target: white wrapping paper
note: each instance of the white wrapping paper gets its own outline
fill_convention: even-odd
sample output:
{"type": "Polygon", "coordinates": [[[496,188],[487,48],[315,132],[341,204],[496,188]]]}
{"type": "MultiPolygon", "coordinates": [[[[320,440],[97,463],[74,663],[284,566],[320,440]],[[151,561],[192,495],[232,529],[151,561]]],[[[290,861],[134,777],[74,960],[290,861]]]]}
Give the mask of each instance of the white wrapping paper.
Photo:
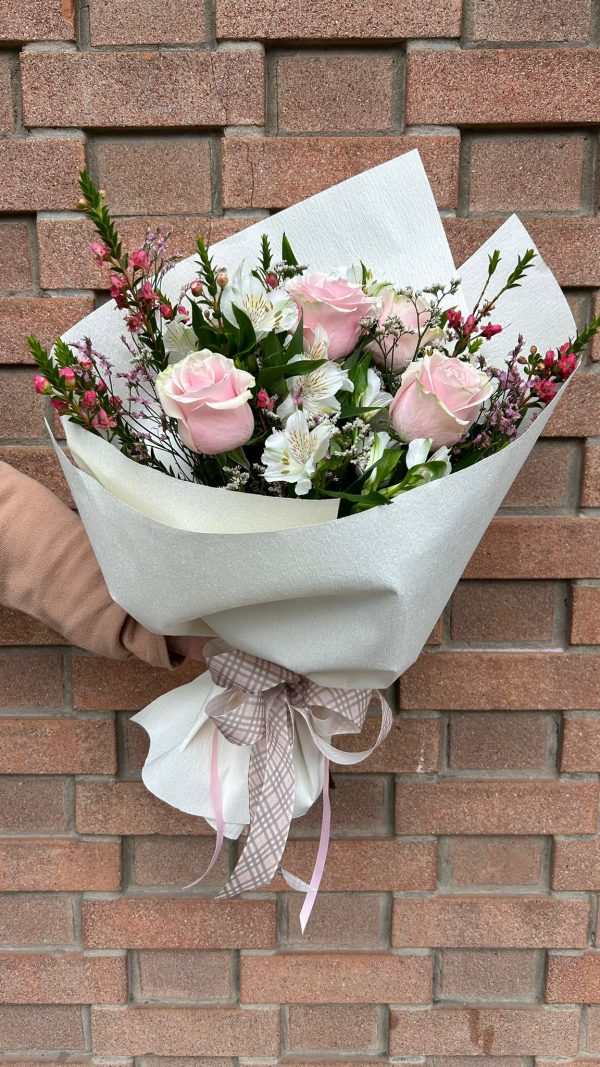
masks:
{"type": "MultiPolygon", "coordinates": [[[[387,688],[415,661],[479,541],[555,406],[555,400],[512,445],[478,464],[400,496],[393,505],[336,520],[336,502],[258,498],[178,481],[133,463],[107,443],[66,421],[67,440],[78,466],[58,454],[113,599],[152,631],[169,634],[216,634],[235,647],[280,664],[325,685],[359,688],[387,688]]],[[[486,274],[488,253],[499,247],[503,260],[493,282],[496,289],[532,240],[514,216],[457,272],[418,152],[412,152],[347,181],[217,244],[211,251],[217,264],[234,269],[242,258],[255,259],[265,231],[275,246],[285,230],[300,261],[326,271],[362,259],[379,278],[417,287],[461,276],[463,308],[474,304],[486,274]]],[[[151,747],[143,778],[151,791],[184,810],[212,818],[207,768],[212,727],[202,712],[213,683],[205,676],[156,700],[136,718],[150,733],[151,747]]],[[[556,280],[538,256],[522,286],[504,295],[496,315],[506,328],[485,347],[501,365],[521,330],[544,351],[575,335],[574,321],[556,280]]],[[[245,782],[248,754],[221,738],[219,754],[226,819],[234,837],[249,815],[245,782]]],[[[121,370],[130,358],[120,339],[123,315],[110,302],[65,334],[66,341],[87,337],[121,370]]],[[[299,727],[296,745],[296,815],[308,809],[322,789],[322,759],[299,727]]],[[[167,276],[165,289],[173,298],[195,275],[195,257],[178,264],[167,276]]]]}

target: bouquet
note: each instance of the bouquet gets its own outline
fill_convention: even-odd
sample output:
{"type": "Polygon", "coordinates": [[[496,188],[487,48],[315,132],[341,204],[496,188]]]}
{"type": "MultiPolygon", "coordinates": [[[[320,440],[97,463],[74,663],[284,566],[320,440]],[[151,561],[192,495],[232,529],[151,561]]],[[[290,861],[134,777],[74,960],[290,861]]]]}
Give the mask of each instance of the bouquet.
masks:
{"type": "Polygon", "coordinates": [[[55,344],[51,354],[29,339],[39,370],[34,382],[62,417],[74,465],[58,453],[114,600],[156,633],[208,635],[206,675],[156,701],[136,717],[150,733],[151,746],[143,777],[150,790],[178,808],[207,817],[217,829],[216,857],[224,836],[237,837],[249,822],[250,836],[222,896],[260,887],[278,871],[291,819],[304,813],[323,790],[323,836],[310,885],[284,872],[290,884],[308,892],[301,920],[305,924],[323,871],[329,827],[328,761],[355,763],[370,753],[345,754],[331,743],[337,734],[360,732],[373,699],[381,710],[380,742],[391,725],[391,712],[382,692],[414,661],[497,507],[528,454],[600,319],[576,336],[567,303],[518,220],[511,218],[457,275],[417,152],[375,168],[208,249],[200,239],[196,256],[177,264],[168,253],[168,235],[150,231],[140,249],[124,250],[100,190],[82,173],[80,205],[98,230],[92,252],[109,273],[112,300],[55,344]]]}

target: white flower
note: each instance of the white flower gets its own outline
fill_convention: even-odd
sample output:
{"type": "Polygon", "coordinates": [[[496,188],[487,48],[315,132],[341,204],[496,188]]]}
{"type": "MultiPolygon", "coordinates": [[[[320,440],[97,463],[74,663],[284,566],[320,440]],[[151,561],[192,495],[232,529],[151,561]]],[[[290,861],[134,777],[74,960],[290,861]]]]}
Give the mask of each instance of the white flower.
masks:
{"type": "MultiPolygon", "coordinates": [[[[367,384],[365,389],[361,394],[358,401],[358,406],[368,408],[385,408],[391,403],[392,395],[381,389],[382,384],[381,379],[377,371],[373,368],[369,368],[367,372],[367,384]]],[[[368,420],[376,414],[376,411],[364,412],[363,417],[368,420]]]]}
{"type": "Polygon", "coordinates": [[[176,362],[186,357],[192,352],[196,351],[197,345],[197,338],[192,328],[180,320],[174,319],[166,324],[163,330],[163,339],[166,351],[171,362],[176,362]]]}
{"type": "MultiPolygon", "coordinates": [[[[385,430],[374,434],[368,454],[363,462],[365,471],[371,469],[381,458],[392,442],[392,438],[385,430]]],[[[370,475],[366,482],[367,486],[373,485],[377,476],[377,468],[375,468],[370,475]]]]}
{"type": "MultiPolygon", "coordinates": [[[[288,383],[289,393],[276,412],[283,422],[297,410],[301,409],[315,418],[332,415],[340,411],[340,404],[335,395],[341,390],[352,391],[353,387],[346,371],[339,364],[329,361],[307,373],[289,378],[288,383]]],[[[327,359],[327,336],[319,325],[316,330],[313,344],[307,353],[295,356],[290,360],[290,364],[308,359],[317,360],[327,359]]]]}
{"type": "Polygon", "coordinates": [[[266,467],[264,477],[267,482],[284,482],[295,484],[295,491],[298,496],[306,495],[310,490],[313,476],[319,462],[326,453],[334,428],[330,423],[323,422],[310,431],[304,412],[296,411],[289,417],[283,430],[273,432],[266,441],[262,459],[266,467]]]}
{"type": "Polygon", "coordinates": [[[280,288],[268,291],[260,281],[253,276],[249,268],[242,263],[233,276],[230,283],[222,292],[221,311],[228,321],[237,326],[233,305],[241,309],[251,321],[258,341],[262,339],[272,332],[292,332],[298,323],[298,311],[296,305],[284,290],[280,288]]]}
{"type": "Polygon", "coordinates": [[[362,286],[365,294],[380,300],[385,291],[392,288],[391,283],[387,281],[379,280],[375,279],[370,269],[366,270],[365,284],[363,286],[363,267],[361,263],[351,265],[342,272],[344,277],[349,281],[354,282],[362,286]]]}
{"type": "Polygon", "coordinates": [[[414,467],[425,463],[429,461],[443,462],[447,465],[443,477],[451,473],[451,465],[449,459],[449,448],[445,446],[440,447],[432,456],[429,456],[432,442],[432,438],[418,439],[412,439],[408,447],[406,455],[406,465],[409,470],[414,467]]]}

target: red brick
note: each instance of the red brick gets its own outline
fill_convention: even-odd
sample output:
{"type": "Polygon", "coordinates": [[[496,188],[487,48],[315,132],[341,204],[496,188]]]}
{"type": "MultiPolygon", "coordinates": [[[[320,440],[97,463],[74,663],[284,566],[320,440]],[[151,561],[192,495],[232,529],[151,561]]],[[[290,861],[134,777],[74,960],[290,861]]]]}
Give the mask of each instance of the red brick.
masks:
{"type": "Polygon", "coordinates": [[[25,53],[21,58],[24,121],[27,126],[112,128],[121,127],[191,127],[236,125],[262,125],[264,118],[263,55],[258,51],[242,49],[234,51],[200,52],[194,51],[59,52],[25,53]],[[127,92],[114,91],[118,85],[127,86],[127,92]]]}
{"type": "Polygon", "coordinates": [[[544,854],[544,838],[493,837],[448,838],[446,844],[446,877],[448,885],[459,887],[536,886],[542,881],[542,865],[544,854]]]}
{"type": "Polygon", "coordinates": [[[33,718],[28,716],[20,719],[0,718],[0,774],[111,774],[116,772],[116,756],[113,721],[101,719],[45,718],[33,718]]]}
{"type": "Polygon", "coordinates": [[[572,589],[572,612],[570,640],[572,644],[600,644],[600,587],[580,585],[574,585],[572,589]]]}
{"type": "Polygon", "coordinates": [[[549,517],[500,517],[493,521],[467,567],[465,578],[595,578],[600,571],[600,520],[563,516],[549,517]]]}
{"type": "MultiPolygon", "coordinates": [[[[596,217],[567,217],[559,216],[543,217],[531,216],[526,219],[526,226],[541,254],[561,285],[565,287],[592,287],[600,285],[600,225],[596,217]]],[[[456,217],[444,219],[444,224],[456,263],[461,264],[474,252],[496,231],[502,220],[497,218],[469,218],[456,217]]],[[[571,436],[580,436],[583,431],[578,431],[571,436]]],[[[526,338],[531,344],[536,338],[526,338]]],[[[566,395],[573,392],[573,384],[566,395]]],[[[473,54],[466,52],[461,55],[473,54]]],[[[493,54],[501,55],[499,51],[493,54]]]]}
{"type": "Polygon", "coordinates": [[[414,50],[408,53],[406,120],[409,125],[502,125],[541,126],[594,123],[598,120],[597,100],[600,93],[600,70],[593,50],[570,48],[568,64],[563,49],[486,49],[438,51],[414,50]]]}
{"type": "Polygon", "coordinates": [[[597,435],[599,428],[598,414],[600,402],[600,375],[578,373],[558,405],[556,410],[544,432],[546,436],[584,437],[597,435]]]}
{"type": "Polygon", "coordinates": [[[472,39],[478,42],[526,42],[555,41],[559,43],[570,41],[588,41],[590,29],[590,0],[575,0],[566,7],[560,0],[529,0],[525,7],[516,0],[475,0],[472,13],[472,39]]]}
{"type": "Polygon", "coordinates": [[[409,150],[418,149],[422,156],[439,208],[456,207],[458,191],[459,137],[450,135],[405,135],[393,137],[294,138],[284,137],[225,137],[222,143],[223,175],[223,204],[229,208],[283,208],[409,150]]]}
{"type": "MultiPolygon", "coordinates": [[[[106,271],[103,275],[95,265],[89,246],[94,237],[94,232],[90,224],[84,219],[59,219],[48,218],[38,220],[37,227],[39,244],[41,285],[46,289],[78,288],[91,289],[104,289],[108,287],[106,271]]],[[[197,236],[201,234],[209,244],[214,243],[258,220],[250,216],[211,218],[161,217],[152,218],[117,219],[118,228],[125,247],[135,246],[141,242],[149,226],[158,227],[165,233],[170,232],[169,249],[172,253],[188,256],[194,251],[197,236]]],[[[0,280],[2,276],[2,268],[0,263],[0,280]]]]}
{"type": "Polygon", "coordinates": [[[324,53],[317,56],[291,55],[280,57],[276,65],[277,88],[277,125],[280,132],[312,132],[341,131],[366,132],[390,130],[393,124],[393,102],[395,61],[392,56],[380,54],[333,56],[324,53]],[[320,88],[317,94],[313,91],[316,85],[320,88]]]}
{"type": "Polygon", "coordinates": [[[147,1002],[173,1000],[190,1002],[231,999],[231,954],[227,952],[167,951],[154,952],[146,951],[139,953],[139,969],[140,1001],[147,1002]]]}
{"type": "Polygon", "coordinates": [[[63,644],[64,640],[60,635],[24,613],[12,610],[0,605],[0,645],[4,646],[15,645],[58,645],[63,644]]]}
{"type": "MultiPolygon", "coordinates": [[[[321,885],[322,891],[416,891],[434,888],[436,878],[435,869],[436,851],[434,842],[405,842],[392,839],[382,840],[361,840],[331,841],[326,867],[321,885]]],[[[290,840],[287,845],[283,860],[285,868],[305,880],[309,880],[316,857],[315,841],[290,840]]],[[[280,878],[273,884],[280,890],[287,888],[280,878]]]]}
{"type": "MultiPolygon", "coordinates": [[[[67,483],[53,447],[29,444],[30,445],[3,445],[0,455],[2,460],[31,478],[39,482],[61,499],[71,508],[75,506],[67,483]]],[[[63,640],[51,642],[65,644],[63,640]]],[[[32,625],[36,620],[31,620],[32,625]]]]}
{"type": "Polygon", "coordinates": [[[46,1004],[127,1003],[126,956],[98,956],[75,954],[36,954],[29,955],[0,955],[0,1002],[15,1004],[46,1004]]]}
{"type": "Polygon", "coordinates": [[[483,652],[458,652],[425,653],[403,677],[400,684],[402,708],[424,710],[453,709],[480,710],[493,709],[554,710],[600,710],[600,662],[596,656],[573,653],[543,653],[483,652]]]}
{"type": "Polygon", "coordinates": [[[470,154],[469,206],[472,212],[527,211],[566,211],[577,210],[581,207],[583,169],[588,140],[582,135],[512,136],[476,137],[471,143],[470,154]]]}
{"type": "Polygon", "coordinates": [[[240,1003],[314,1003],[315,999],[332,1004],[401,1002],[406,1003],[430,1003],[432,995],[432,958],[427,956],[390,955],[361,953],[329,954],[310,953],[306,954],[281,954],[269,956],[242,956],[240,978],[240,1003]]]}
{"type": "MultiPolygon", "coordinates": [[[[382,776],[346,776],[334,771],[333,776],[334,787],[330,792],[332,819],[332,837],[378,836],[389,833],[388,804],[389,793],[386,781],[382,776]]],[[[307,814],[292,823],[290,835],[293,838],[319,835],[321,831],[322,813],[322,802],[320,797],[307,814]]]]}
{"type": "Polygon", "coordinates": [[[473,642],[477,647],[487,642],[515,642],[550,641],[554,634],[555,587],[551,582],[471,581],[461,583],[453,593],[451,613],[451,638],[456,641],[473,642]]]}
{"type": "Polygon", "coordinates": [[[142,783],[122,781],[96,782],[77,782],[76,793],[76,827],[79,834],[129,835],[144,834],[207,834],[212,832],[207,823],[198,817],[187,815],[164,803],[150,793],[142,783]]]}
{"type": "Polygon", "coordinates": [[[580,948],[587,946],[587,927],[589,916],[589,904],[588,900],[554,899],[546,897],[485,897],[480,895],[468,897],[453,896],[424,899],[398,899],[394,901],[392,944],[399,947],[520,948],[580,948]]]}
{"type": "MultiPolygon", "coordinates": [[[[590,356],[593,361],[597,361],[600,360],[600,335],[596,334],[589,347],[590,356]]],[[[591,317],[592,319],[600,317],[600,294],[596,294],[592,302],[591,317]]],[[[600,200],[600,190],[597,198],[600,200]]]]}
{"type": "Polygon", "coordinates": [[[279,1011],[218,1008],[178,1008],[130,1007],[126,1009],[112,1009],[92,1008],[92,1048],[96,1056],[116,1055],[121,1056],[153,1053],[164,1056],[276,1056],[279,1050],[279,1011]]]}
{"type": "MultiPolygon", "coordinates": [[[[33,360],[27,348],[27,335],[34,334],[45,347],[50,347],[54,340],[71,326],[93,310],[93,300],[87,297],[12,297],[0,298],[0,363],[32,364],[33,360]]],[[[6,141],[4,144],[14,143],[6,141]]]]}
{"type": "Polygon", "coordinates": [[[4,133],[12,131],[15,123],[12,98],[12,83],[11,60],[9,54],[6,53],[0,57],[0,132],[4,133]]]}
{"type": "Polygon", "coordinates": [[[586,1051],[600,1051],[600,1010],[595,1007],[590,1007],[587,1013],[587,1032],[585,1046],[586,1051]]]}
{"type": "Polygon", "coordinates": [[[582,834],[595,832],[597,817],[598,789],[595,783],[538,778],[534,781],[509,779],[476,781],[398,782],[396,789],[396,831],[400,834],[491,834],[582,834]]]}
{"type": "Polygon", "coordinates": [[[514,769],[523,770],[544,769],[549,764],[551,746],[554,733],[554,724],[550,715],[531,713],[485,713],[452,714],[450,725],[450,767],[462,769],[514,769]]]}
{"type": "Polygon", "coordinates": [[[78,197],[77,174],[85,165],[84,141],[78,139],[40,138],[28,138],[23,140],[7,139],[0,141],[0,211],[7,212],[57,210],[74,208],[78,197]]]}
{"type": "Polygon", "coordinates": [[[600,719],[594,718],[569,718],[564,720],[563,727],[560,757],[560,769],[564,772],[583,772],[600,773],[600,719]]]}
{"type": "Polygon", "coordinates": [[[365,949],[386,947],[387,941],[384,931],[384,912],[386,904],[386,896],[364,893],[319,893],[304,934],[300,930],[299,915],[303,902],[302,894],[287,895],[287,934],[283,940],[286,945],[298,948],[346,948],[365,949]]]}
{"type": "Polygon", "coordinates": [[[0,656],[0,707],[56,707],[63,704],[62,655],[55,653],[29,653],[10,653],[0,656]]]}
{"type": "Polygon", "coordinates": [[[546,982],[545,999],[547,1003],[573,1003],[581,1001],[587,1003],[600,1003],[600,953],[587,953],[577,956],[549,956],[546,982]]]}
{"type": "Polygon", "coordinates": [[[201,6],[188,4],[185,0],[170,0],[168,8],[157,7],[151,0],[141,3],[137,0],[92,0],[90,7],[90,37],[92,45],[116,45],[155,44],[159,45],[202,44],[206,39],[206,23],[204,11],[201,6]]]}
{"type": "Polygon", "coordinates": [[[82,1025],[81,1008],[73,1006],[31,1006],[12,1005],[0,1007],[0,1051],[24,1051],[31,1054],[34,1050],[55,1051],[63,1053],[85,1051],[86,1045],[82,1025]]]}
{"type": "Polygon", "coordinates": [[[503,507],[518,508],[558,508],[568,506],[575,488],[575,465],[577,458],[576,449],[564,442],[543,440],[538,442],[515,480],[503,502],[503,507]]]}
{"type": "Polygon", "coordinates": [[[87,711],[138,710],[162,694],[181,684],[185,684],[201,673],[203,668],[197,664],[187,664],[179,668],[174,674],[161,668],[155,668],[134,659],[116,662],[89,656],[75,656],[73,660],[73,702],[76,710],[87,711]]]}
{"type": "Polygon", "coordinates": [[[335,1005],[329,1006],[301,1006],[290,1006],[288,1042],[290,1052],[300,1052],[316,1050],[353,1053],[358,1052],[376,1052],[380,1042],[378,1010],[376,1006],[335,1005]]]}
{"type": "Polygon", "coordinates": [[[581,502],[583,507],[600,507],[600,445],[588,443],[585,449],[585,457],[582,487],[582,495],[581,502]]]}
{"type": "Polygon", "coordinates": [[[125,138],[100,140],[95,145],[96,163],[100,183],[107,191],[107,202],[115,215],[176,214],[210,213],[212,202],[211,177],[211,150],[209,139],[171,137],[167,139],[152,138],[136,139],[125,138]],[[144,177],[142,186],[139,175],[144,177]]]}
{"type": "Polygon", "coordinates": [[[73,899],[48,894],[38,895],[28,893],[23,895],[6,894],[1,898],[0,915],[0,944],[12,947],[40,947],[73,944],[75,937],[73,899]]]}
{"type": "Polygon", "coordinates": [[[0,374],[0,437],[8,439],[41,437],[45,433],[44,422],[44,414],[46,409],[45,398],[34,394],[31,376],[9,371],[0,374]]]}
{"type": "Polygon", "coordinates": [[[534,1007],[526,1009],[514,1009],[460,1008],[434,1008],[428,1011],[392,1010],[390,1022],[390,1045],[392,1054],[397,1056],[422,1055],[437,1055],[487,1056],[522,1055],[571,1055],[577,1052],[580,1017],[579,1010],[560,1011],[534,1007]]]}
{"type": "Polygon", "coordinates": [[[207,899],[181,900],[157,899],[121,899],[106,901],[86,901],[83,906],[84,944],[89,948],[203,948],[224,950],[230,948],[272,948],[275,943],[275,904],[268,901],[215,901],[207,899]]]}
{"type": "Polygon", "coordinates": [[[46,0],[42,6],[37,0],[19,0],[19,4],[14,6],[6,5],[0,11],[0,40],[6,43],[59,40],[68,41],[75,39],[74,4],[69,0],[46,0]]]}
{"type": "Polygon", "coordinates": [[[84,891],[88,890],[107,891],[117,890],[120,886],[120,845],[115,842],[89,842],[64,838],[46,839],[15,839],[5,838],[0,840],[0,891],[84,891]]]}
{"type": "Polygon", "coordinates": [[[587,840],[572,840],[559,838],[555,840],[553,854],[552,889],[565,891],[578,890],[584,891],[589,889],[600,890],[600,841],[596,838],[591,838],[587,840]]]}
{"type": "Polygon", "coordinates": [[[461,31],[461,6],[458,0],[439,0],[434,10],[408,0],[384,0],[374,9],[355,0],[344,0],[343,7],[330,5],[321,0],[292,0],[283,7],[274,0],[268,0],[260,6],[240,5],[231,0],[217,0],[217,36],[224,39],[307,40],[401,39],[413,37],[446,37],[459,36],[461,31]]]}
{"type": "MultiPolygon", "coordinates": [[[[145,888],[167,886],[176,891],[193,882],[206,870],[212,857],[214,849],[214,837],[173,837],[156,836],[137,838],[131,841],[131,875],[132,883],[145,888]]],[[[226,882],[231,870],[231,865],[228,849],[224,848],[215,866],[203,882],[203,886],[216,886],[221,888],[226,882]]],[[[208,824],[204,824],[207,832],[212,833],[209,829],[208,824]]]]}
{"type": "MultiPolygon", "coordinates": [[[[431,773],[438,770],[439,763],[441,720],[432,718],[394,718],[391,730],[384,742],[367,760],[353,767],[344,767],[344,773],[431,773]]],[[[360,735],[345,735],[339,739],[339,745],[346,751],[353,752],[370,748],[376,741],[379,731],[379,719],[369,717],[360,735]]]]}
{"type": "Polygon", "coordinates": [[[0,833],[19,833],[17,834],[64,832],[69,829],[69,816],[64,782],[59,779],[32,779],[12,777],[0,779],[0,833]]]}
{"type": "MultiPolygon", "coordinates": [[[[0,225],[0,289],[6,292],[12,292],[30,289],[33,285],[33,279],[29,228],[27,224],[22,222],[2,221],[0,225]]],[[[1,114],[1,88],[0,84],[0,116],[1,114]]],[[[0,73],[2,68],[0,64],[0,73]]]]}
{"type": "Polygon", "coordinates": [[[520,1000],[534,1002],[539,980],[538,954],[534,951],[503,950],[463,951],[449,950],[443,952],[440,979],[440,999],[460,1001],[490,999],[510,1002],[520,1000]]]}

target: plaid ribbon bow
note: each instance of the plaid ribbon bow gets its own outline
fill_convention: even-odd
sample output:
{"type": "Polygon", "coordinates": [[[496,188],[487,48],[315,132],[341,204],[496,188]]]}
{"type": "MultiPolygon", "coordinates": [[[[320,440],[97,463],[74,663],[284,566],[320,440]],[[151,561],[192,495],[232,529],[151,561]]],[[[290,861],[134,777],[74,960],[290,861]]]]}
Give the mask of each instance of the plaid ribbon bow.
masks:
{"type": "MultiPolygon", "coordinates": [[[[245,847],[232,875],[218,896],[224,898],[261,887],[270,881],[279,869],[293,814],[295,783],[293,752],[295,714],[300,714],[307,724],[315,744],[326,759],[324,780],[328,780],[328,759],[341,763],[358,763],[372,752],[388,733],[392,723],[392,713],[382,693],[376,690],[353,690],[323,687],[304,677],[275,664],[232,648],[220,639],[213,639],[204,647],[204,656],[213,681],[225,691],[209,700],[206,711],[216,727],[213,748],[213,771],[216,766],[217,730],[235,745],[252,745],[249,766],[250,831],[245,847]],[[332,733],[360,733],[368,708],[374,698],[379,702],[382,715],[380,734],[373,748],[363,752],[345,753],[331,745],[328,740],[332,733]]],[[[319,850],[319,857],[310,886],[289,875],[290,883],[313,894],[308,913],[316,895],[327,848],[324,832],[319,850]]],[[[218,839],[222,839],[222,809],[220,794],[214,800],[218,839]]],[[[324,786],[324,813],[327,806],[327,833],[329,808],[324,786]]]]}

